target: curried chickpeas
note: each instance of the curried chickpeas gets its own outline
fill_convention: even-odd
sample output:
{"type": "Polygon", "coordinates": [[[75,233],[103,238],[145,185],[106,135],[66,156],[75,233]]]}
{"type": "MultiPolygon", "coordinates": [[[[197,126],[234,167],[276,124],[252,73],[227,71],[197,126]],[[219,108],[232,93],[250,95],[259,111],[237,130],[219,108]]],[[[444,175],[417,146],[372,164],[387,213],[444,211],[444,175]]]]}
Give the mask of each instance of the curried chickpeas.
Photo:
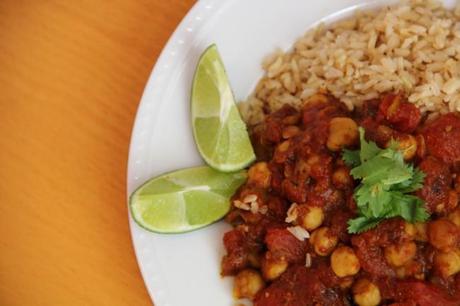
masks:
{"type": "Polygon", "coordinates": [[[262,263],[261,267],[262,273],[265,279],[269,280],[273,280],[277,278],[283,273],[285,272],[288,267],[288,265],[287,261],[283,260],[277,260],[270,258],[265,257],[262,261],[262,263]]]}
{"type": "Polygon", "coordinates": [[[335,187],[340,188],[354,187],[353,186],[353,179],[350,174],[349,170],[345,167],[341,167],[337,169],[333,173],[332,177],[332,181],[335,187]]]}
{"type": "Polygon", "coordinates": [[[427,228],[428,240],[435,248],[444,252],[448,252],[455,248],[460,241],[460,235],[458,227],[453,223],[447,219],[439,219],[429,223],[427,228]]]}
{"type": "Polygon", "coordinates": [[[394,244],[389,246],[384,249],[384,255],[387,262],[391,265],[395,267],[399,267],[404,265],[414,258],[417,248],[415,242],[406,242],[399,244],[394,244]]]}
{"type": "Polygon", "coordinates": [[[315,229],[319,227],[322,223],[324,219],[324,213],[321,207],[311,206],[309,207],[308,207],[305,213],[301,218],[301,224],[305,229],[310,231],[315,229]]]}
{"type": "Polygon", "coordinates": [[[337,276],[342,277],[354,275],[359,272],[360,268],[360,262],[353,249],[349,247],[343,246],[334,250],[331,256],[331,266],[333,271],[337,276]]]}
{"type": "Polygon", "coordinates": [[[460,227],[460,208],[458,208],[452,212],[448,215],[448,219],[458,227],[460,227]]]}
{"type": "Polygon", "coordinates": [[[437,271],[445,278],[460,272],[460,249],[456,249],[448,252],[439,252],[435,254],[434,259],[434,266],[437,271]]]}
{"type": "Polygon", "coordinates": [[[338,243],[338,237],[332,233],[328,227],[322,227],[317,229],[313,232],[311,236],[310,241],[313,245],[316,253],[321,256],[326,256],[330,254],[338,243]]]}
{"type": "Polygon", "coordinates": [[[271,173],[266,162],[259,162],[250,167],[248,171],[248,183],[252,183],[261,188],[268,188],[270,185],[271,177],[271,173]]]}
{"type": "Polygon", "coordinates": [[[346,117],[337,117],[330,120],[329,130],[329,134],[327,142],[327,146],[329,150],[334,151],[338,151],[345,147],[355,144],[357,142],[359,135],[358,131],[358,127],[355,121],[350,118],[346,117]]]}
{"type": "Polygon", "coordinates": [[[380,291],[378,287],[367,279],[360,279],[354,284],[352,289],[354,301],[360,306],[375,306],[379,304],[381,299],[380,291]]]}
{"type": "Polygon", "coordinates": [[[260,274],[255,270],[250,269],[246,269],[238,273],[235,278],[233,292],[234,297],[238,299],[242,298],[246,298],[253,299],[258,292],[259,291],[264,288],[265,284],[260,274]]]}

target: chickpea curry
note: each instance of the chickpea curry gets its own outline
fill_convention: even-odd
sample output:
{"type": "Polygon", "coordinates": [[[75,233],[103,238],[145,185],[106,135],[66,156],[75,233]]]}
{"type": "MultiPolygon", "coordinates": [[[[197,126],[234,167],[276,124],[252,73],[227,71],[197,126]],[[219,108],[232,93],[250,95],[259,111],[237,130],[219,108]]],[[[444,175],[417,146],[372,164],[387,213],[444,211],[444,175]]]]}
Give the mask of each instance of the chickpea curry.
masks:
{"type": "Polygon", "coordinates": [[[425,116],[401,94],[387,94],[378,99],[366,102],[352,113],[339,101],[323,92],[310,98],[301,111],[286,105],[268,116],[263,123],[251,128],[251,138],[258,160],[248,171],[248,179],[232,198],[232,208],[225,220],[235,227],[224,235],[223,241],[227,252],[222,261],[222,276],[235,276],[234,292],[235,298],[249,298],[257,306],[358,305],[362,306],[383,305],[403,306],[460,305],[460,209],[458,205],[460,193],[460,113],[451,113],[435,116],[425,116]],[[398,215],[388,215],[368,229],[351,234],[349,230],[349,222],[360,214],[355,192],[360,182],[351,175],[352,168],[343,159],[343,151],[360,149],[360,128],[365,130],[365,139],[384,149],[396,142],[405,162],[424,174],[423,184],[411,191],[409,196],[420,200],[426,213],[426,221],[409,222],[398,215]]]}

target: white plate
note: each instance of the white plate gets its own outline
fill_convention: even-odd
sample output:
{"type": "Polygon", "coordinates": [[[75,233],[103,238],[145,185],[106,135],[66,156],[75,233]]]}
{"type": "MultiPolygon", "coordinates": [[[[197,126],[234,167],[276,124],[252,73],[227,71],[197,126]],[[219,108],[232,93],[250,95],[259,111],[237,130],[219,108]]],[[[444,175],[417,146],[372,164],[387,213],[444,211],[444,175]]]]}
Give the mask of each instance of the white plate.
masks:
{"type": "MultiPolygon", "coordinates": [[[[386,0],[324,0],[320,1],[304,0],[200,0],[190,11],[175,31],[158,60],[148,82],[138,110],[131,141],[127,182],[128,195],[147,179],[167,171],[203,164],[195,146],[190,124],[189,99],[192,77],[200,53],[211,43],[216,43],[224,61],[236,98],[242,101],[250,93],[262,73],[260,66],[263,57],[279,48],[286,49],[311,26],[325,18],[335,19],[355,10],[358,5],[371,4],[388,4],[386,0]]],[[[138,262],[148,290],[157,306],[233,306],[230,278],[222,279],[219,275],[221,259],[224,253],[221,236],[230,227],[222,222],[194,232],[180,235],[161,235],[148,232],[139,227],[130,219],[131,232],[138,262]]]]}

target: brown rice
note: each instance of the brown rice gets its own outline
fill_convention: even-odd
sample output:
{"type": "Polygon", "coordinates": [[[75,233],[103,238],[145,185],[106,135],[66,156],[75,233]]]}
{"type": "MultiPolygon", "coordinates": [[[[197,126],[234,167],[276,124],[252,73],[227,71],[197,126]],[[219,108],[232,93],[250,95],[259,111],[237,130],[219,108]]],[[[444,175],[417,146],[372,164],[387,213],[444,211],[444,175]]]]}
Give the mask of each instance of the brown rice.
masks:
{"type": "Polygon", "coordinates": [[[404,91],[408,96],[409,101],[418,106],[422,112],[443,112],[460,111],[460,4],[455,10],[448,10],[438,1],[413,0],[402,2],[398,5],[371,11],[356,12],[355,16],[335,23],[328,27],[321,25],[308,32],[294,44],[293,50],[287,53],[277,52],[262,63],[265,73],[250,98],[239,105],[243,117],[248,124],[255,124],[261,121],[265,115],[278,109],[284,104],[289,104],[299,108],[308,97],[320,90],[326,90],[344,102],[350,110],[359,105],[365,100],[375,98],[385,91],[404,91]]]}

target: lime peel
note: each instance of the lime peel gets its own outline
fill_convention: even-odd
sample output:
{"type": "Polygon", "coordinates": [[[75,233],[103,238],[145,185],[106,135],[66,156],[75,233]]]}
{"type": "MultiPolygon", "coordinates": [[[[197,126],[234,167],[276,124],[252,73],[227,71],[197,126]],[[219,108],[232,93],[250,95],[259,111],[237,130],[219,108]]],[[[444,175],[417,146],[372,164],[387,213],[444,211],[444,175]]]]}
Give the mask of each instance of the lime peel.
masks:
{"type": "Polygon", "coordinates": [[[256,159],[246,127],[238,111],[223,63],[214,43],[204,51],[199,60],[193,81],[191,99],[191,108],[193,132],[198,150],[205,161],[208,165],[220,171],[229,172],[236,171],[245,168],[256,159]]]}
{"type": "Polygon", "coordinates": [[[148,181],[136,190],[130,197],[129,204],[133,219],[142,227],[150,231],[161,233],[182,233],[198,229],[213,223],[225,216],[230,208],[230,198],[234,193],[246,180],[246,171],[230,173],[219,172],[209,167],[200,167],[184,169],[159,176],[148,181]]]}

